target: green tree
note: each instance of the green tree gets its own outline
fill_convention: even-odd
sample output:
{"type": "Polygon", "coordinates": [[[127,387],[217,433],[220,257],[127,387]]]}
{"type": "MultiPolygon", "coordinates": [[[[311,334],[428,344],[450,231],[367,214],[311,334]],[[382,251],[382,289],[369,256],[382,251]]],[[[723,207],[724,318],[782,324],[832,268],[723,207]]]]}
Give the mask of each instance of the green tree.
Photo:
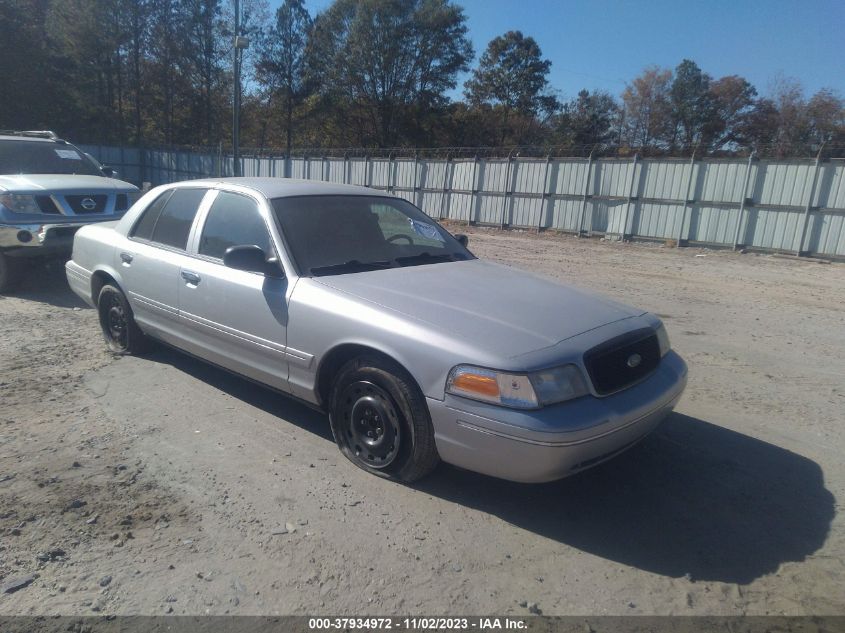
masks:
{"type": "Polygon", "coordinates": [[[285,127],[286,151],[290,155],[292,144],[293,122],[294,109],[306,97],[305,66],[305,54],[307,41],[313,22],[302,0],[285,0],[276,12],[275,21],[262,45],[262,49],[256,67],[256,75],[259,82],[267,88],[270,100],[282,96],[285,127]]]}
{"type": "Polygon", "coordinates": [[[710,76],[702,72],[696,63],[685,58],[676,68],[670,89],[673,125],[671,144],[674,148],[679,144],[685,148],[702,142],[714,116],[714,105],[710,89],[710,76]]]}
{"type": "Polygon", "coordinates": [[[380,146],[393,146],[403,136],[402,117],[414,108],[428,108],[446,101],[445,92],[455,87],[457,73],[465,70],[472,53],[462,8],[446,0],[337,0],[324,12],[316,17],[308,47],[308,63],[310,75],[321,94],[338,108],[351,110],[358,125],[367,125],[370,129],[360,137],[374,140],[380,146]]]}
{"type": "MultiPolygon", "coordinates": [[[[542,58],[542,50],[533,38],[524,36],[520,31],[510,31],[490,41],[470,79],[465,84],[465,95],[470,104],[476,107],[487,106],[500,112],[501,120],[499,144],[504,144],[509,132],[509,122],[514,115],[521,115],[523,121],[541,116],[550,117],[560,107],[557,98],[549,93],[547,77],[552,61],[542,58]]],[[[524,139],[515,139],[518,143],[524,139]]]]}
{"type": "Polygon", "coordinates": [[[616,140],[617,132],[615,128],[620,108],[611,94],[599,91],[592,93],[586,90],[581,90],[576,99],[564,104],[562,113],[559,118],[557,129],[558,135],[563,142],[573,146],[590,146],[610,144],[616,140]]]}
{"type": "Polygon", "coordinates": [[[845,101],[830,89],[822,88],[807,103],[807,112],[810,128],[810,142],[815,145],[825,144],[840,147],[845,144],[845,101]]]}

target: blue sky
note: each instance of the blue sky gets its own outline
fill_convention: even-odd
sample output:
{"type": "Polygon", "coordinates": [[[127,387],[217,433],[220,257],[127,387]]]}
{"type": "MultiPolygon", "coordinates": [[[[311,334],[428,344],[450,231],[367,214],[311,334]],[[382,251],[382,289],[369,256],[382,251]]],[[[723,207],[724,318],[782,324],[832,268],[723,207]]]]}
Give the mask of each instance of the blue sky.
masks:
{"type": "MultiPolygon", "coordinates": [[[[750,81],[764,95],[778,75],[799,79],[808,95],[825,86],[845,97],[845,0],[456,0],[465,10],[477,61],[490,39],[508,30],[520,30],[536,39],[546,57],[552,61],[549,82],[564,100],[574,97],[581,88],[606,90],[618,96],[628,82],[650,64],[673,68],[684,58],[692,59],[705,71],[715,77],[737,73],[750,81]]],[[[305,0],[312,15],[329,6],[332,0],[305,0]]],[[[269,0],[274,12],[282,0],[269,0]]],[[[452,97],[462,95],[460,85],[452,97]]]]}

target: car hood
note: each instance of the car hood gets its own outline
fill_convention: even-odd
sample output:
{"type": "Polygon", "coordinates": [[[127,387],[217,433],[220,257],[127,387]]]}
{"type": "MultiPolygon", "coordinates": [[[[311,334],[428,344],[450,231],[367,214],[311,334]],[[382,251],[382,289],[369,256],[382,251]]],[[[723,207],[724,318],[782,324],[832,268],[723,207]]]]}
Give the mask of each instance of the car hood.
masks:
{"type": "Polygon", "coordinates": [[[83,175],[42,174],[23,174],[19,175],[0,175],[0,191],[4,190],[23,193],[37,193],[41,191],[61,192],[66,193],[70,192],[91,193],[96,190],[136,191],[137,187],[130,183],[106,177],[83,175]]]}
{"type": "Polygon", "coordinates": [[[514,268],[476,259],[471,261],[425,265],[315,278],[319,283],[422,321],[459,336],[462,341],[474,343],[493,353],[510,358],[555,345],[564,340],[610,323],[645,313],[589,292],[558,283],[514,268]]]}

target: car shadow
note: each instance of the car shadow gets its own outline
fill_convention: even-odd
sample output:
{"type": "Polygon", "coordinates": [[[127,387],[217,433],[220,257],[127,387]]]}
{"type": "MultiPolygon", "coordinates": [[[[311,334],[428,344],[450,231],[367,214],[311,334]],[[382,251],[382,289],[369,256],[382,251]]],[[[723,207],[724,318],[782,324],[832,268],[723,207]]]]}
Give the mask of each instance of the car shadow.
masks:
{"type": "Polygon", "coordinates": [[[64,268],[65,260],[52,258],[48,259],[32,258],[25,261],[23,276],[15,288],[7,293],[8,296],[51,305],[62,308],[69,308],[92,309],[73,292],[68,284],[64,268]]]}
{"type": "Polygon", "coordinates": [[[630,451],[595,468],[551,484],[530,485],[499,481],[454,468],[441,468],[418,485],[420,490],[499,517],[513,525],[601,557],[665,576],[743,584],[776,571],[782,563],[802,560],[823,546],[835,515],[833,495],[825,488],[822,469],[813,461],[768,443],[686,415],[673,413],[659,429],[630,451]]]}
{"type": "Polygon", "coordinates": [[[299,401],[259,384],[232,373],[163,344],[156,342],[151,350],[143,356],[146,360],[167,364],[236,398],[267,413],[297,426],[333,443],[334,441],[327,416],[299,401]]]}
{"type": "MultiPolygon", "coordinates": [[[[673,413],[658,430],[635,447],[611,461],[558,482],[538,485],[503,481],[443,464],[411,488],[499,517],[517,527],[612,561],[665,576],[743,584],[775,571],[785,562],[802,560],[823,546],[835,513],[834,497],[826,488],[822,471],[815,462],[772,444],[683,414],[673,413]]],[[[162,345],[149,355],[150,360],[166,363],[239,399],[329,441],[333,441],[326,415],[296,401],[162,345]]]]}

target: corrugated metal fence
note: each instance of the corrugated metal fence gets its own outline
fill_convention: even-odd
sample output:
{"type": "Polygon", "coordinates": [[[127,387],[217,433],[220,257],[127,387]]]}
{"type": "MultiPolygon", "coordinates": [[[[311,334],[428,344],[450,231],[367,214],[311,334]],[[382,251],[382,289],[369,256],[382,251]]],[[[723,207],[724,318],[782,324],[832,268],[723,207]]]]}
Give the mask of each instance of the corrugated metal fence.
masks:
{"type": "MultiPolygon", "coordinates": [[[[454,159],[293,157],[289,158],[255,157],[242,159],[242,173],[247,176],[275,176],[364,185],[393,192],[417,205],[432,217],[492,225],[556,230],[585,235],[663,240],[828,256],[845,257],[845,161],[722,159],[606,159],[568,158],[454,159]]],[[[194,178],[232,175],[232,157],[216,153],[87,146],[83,149],[120,171],[121,177],[139,184],[143,179],[155,185],[194,178]]]]}

